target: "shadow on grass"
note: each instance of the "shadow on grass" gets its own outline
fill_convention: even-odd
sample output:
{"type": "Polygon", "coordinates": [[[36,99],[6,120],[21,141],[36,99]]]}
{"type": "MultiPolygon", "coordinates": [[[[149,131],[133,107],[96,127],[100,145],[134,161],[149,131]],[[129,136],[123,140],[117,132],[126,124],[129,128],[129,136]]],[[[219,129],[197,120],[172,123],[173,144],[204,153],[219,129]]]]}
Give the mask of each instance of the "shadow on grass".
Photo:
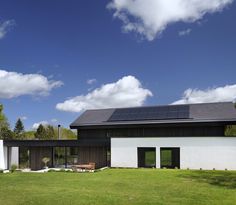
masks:
{"type": "Polygon", "coordinates": [[[208,184],[216,186],[223,187],[231,189],[236,189],[236,172],[222,171],[189,171],[189,173],[184,174],[180,174],[179,177],[183,178],[200,182],[208,183],[208,184]]]}

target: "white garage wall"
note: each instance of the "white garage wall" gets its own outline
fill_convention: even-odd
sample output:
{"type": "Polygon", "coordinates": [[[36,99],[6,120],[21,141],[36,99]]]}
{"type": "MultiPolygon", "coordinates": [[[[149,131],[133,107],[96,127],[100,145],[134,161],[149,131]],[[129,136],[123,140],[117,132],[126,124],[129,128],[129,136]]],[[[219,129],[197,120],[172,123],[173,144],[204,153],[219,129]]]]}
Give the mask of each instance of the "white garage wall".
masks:
{"type": "Polygon", "coordinates": [[[180,169],[188,169],[186,168],[194,169],[213,169],[222,170],[227,169],[232,170],[236,170],[236,138],[230,137],[164,137],[160,138],[111,138],[111,167],[137,167],[137,147],[156,147],[156,162],[157,168],[160,168],[160,147],[180,147],[180,169]]]}
{"type": "Polygon", "coordinates": [[[3,140],[0,140],[0,169],[4,170],[5,169],[6,169],[5,157],[4,152],[3,140]]]}
{"type": "Polygon", "coordinates": [[[19,166],[19,147],[13,147],[9,148],[10,150],[10,156],[9,165],[11,168],[11,165],[15,165],[19,166]]]}

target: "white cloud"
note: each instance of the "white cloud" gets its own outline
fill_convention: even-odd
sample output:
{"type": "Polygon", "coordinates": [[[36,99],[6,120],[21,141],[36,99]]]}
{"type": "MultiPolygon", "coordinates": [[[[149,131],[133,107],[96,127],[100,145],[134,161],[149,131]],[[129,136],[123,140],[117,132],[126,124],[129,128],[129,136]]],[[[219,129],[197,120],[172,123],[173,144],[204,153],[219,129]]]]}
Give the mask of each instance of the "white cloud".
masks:
{"type": "Polygon", "coordinates": [[[179,36],[185,36],[190,34],[192,30],[189,28],[188,29],[180,31],[178,33],[179,36]]]}
{"type": "Polygon", "coordinates": [[[125,76],[116,82],[103,85],[99,88],[98,88],[87,94],[74,97],[56,105],[56,108],[59,110],[73,112],[79,112],[88,109],[105,108],[118,107],[139,106],[143,105],[148,96],[153,96],[150,90],[144,88],[139,80],[132,76],[125,76]]]}
{"type": "Polygon", "coordinates": [[[5,36],[9,31],[15,24],[15,21],[13,20],[7,20],[1,23],[0,21],[0,39],[4,38],[5,36]]]}
{"type": "Polygon", "coordinates": [[[97,82],[97,80],[93,78],[94,79],[88,79],[87,82],[88,85],[91,85],[97,82]]]}
{"type": "Polygon", "coordinates": [[[23,116],[19,118],[22,120],[27,120],[28,119],[27,116],[23,116]]]}
{"type": "Polygon", "coordinates": [[[235,0],[112,0],[107,6],[108,9],[114,10],[113,17],[120,19],[123,23],[123,28],[122,26],[124,32],[136,32],[150,41],[161,34],[165,30],[167,26],[173,23],[180,22],[194,22],[200,20],[207,13],[213,13],[222,10],[226,6],[233,2],[235,0]]]}
{"type": "Polygon", "coordinates": [[[36,130],[39,126],[41,123],[44,127],[45,126],[49,124],[48,121],[39,121],[41,122],[34,123],[32,127],[32,129],[36,130]]]}
{"type": "Polygon", "coordinates": [[[184,93],[181,99],[179,100],[174,102],[173,104],[179,104],[198,103],[218,102],[222,102],[233,101],[236,99],[236,84],[232,85],[227,85],[223,87],[211,88],[205,89],[207,90],[192,89],[190,88],[184,91],[184,93]]]}
{"type": "Polygon", "coordinates": [[[52,89],[62,86],[64,84],[60,81],[58,81],[50,80],[46,77],[40,74],[25,74],[14,72],[9,72],[4,70],[0,70],[0,98],[8,98],[6,99],[17,97],[23,95],[32,95],[45,96],[49,94],[52,89]]]}
{"type": "Polygon", "coordinates": [[[52,121],[50,122],[54,123],[58,122],[58,120],[54,118],[50,120],[52,121]]]}

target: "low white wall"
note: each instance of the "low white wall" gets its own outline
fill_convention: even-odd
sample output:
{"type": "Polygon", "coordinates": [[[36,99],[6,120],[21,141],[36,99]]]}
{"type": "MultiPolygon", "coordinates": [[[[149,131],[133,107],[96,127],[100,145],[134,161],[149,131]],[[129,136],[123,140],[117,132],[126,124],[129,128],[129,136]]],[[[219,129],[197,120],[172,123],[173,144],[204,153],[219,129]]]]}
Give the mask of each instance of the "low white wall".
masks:
{"type": "Polygon", "coordinates": [[[4,146],[4,155],[5,165],[5,169],[7,169],[8,161],[7,151],[8,153],[8,147],[4,146]]]}
{"type": "Polygon", "coordinates": [[[19,166],[19,147],[10,147],[8,148],[4,146],[3,144],[3,140],[0,140],[0,169],[7,169],[8,162],[7,155],[8,150],[9,148],[9,167],[14,164],[15,165],[19,166]]]}
{"type": "Polygon", "coordinates": [[[9,166],[10,168],[12,164],[13,166],[13,164],[19,166],[19,147],[12,147],[8,149],[10,149],[9,156],[10,154],[9,159],[10,157],[9,162],[9,166]]]}
{"type": "Polygon", "coordinates": [[[156,147],[156,164],[157,168],[160,168],[160,147],[180,147],[180,169],[188,169],[186,168],[194,169],[213,169],[222,170],[227,169],[232,170],[236,170],[236,138],[232,137],[164,137],[160,138],[111,138],[111,167],[132,167],[136,168],[138,163],[137,154],[137,147],[156,147]]]}
{"type": "Polygon", "coordinates": [[[5,158],[4,151],[3,140],[0,140],[0,169],[4,170],[5,168],[6,170],[5,158]]]}

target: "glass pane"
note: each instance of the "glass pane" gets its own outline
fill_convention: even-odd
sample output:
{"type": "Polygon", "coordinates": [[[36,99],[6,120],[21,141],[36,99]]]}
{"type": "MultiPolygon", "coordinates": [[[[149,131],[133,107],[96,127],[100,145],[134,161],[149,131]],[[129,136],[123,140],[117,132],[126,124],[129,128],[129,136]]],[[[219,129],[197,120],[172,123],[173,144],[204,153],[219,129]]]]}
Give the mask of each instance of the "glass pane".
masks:
{"type": "Polygon", "coordinates": [[[172,166],[172,151],[170,150],[161,150],[161,166],[163,167],[167,167],[172,166]]]}
{"type": "Polygon", "coordinates": [[[64,168],[65,166],[65,147],[55,147],[54,150],[54,167],[60,167],[64,168]]]}
{"type": "Polygon", "coordinates": [[[68,147],[66,148],[67,152],[67,165],[73,165],[78,164],[78,147],[68,147]]]}
{"type": "Polygon", "coordinates": [[[20,147],[19,152],[19,167],[22,169],[31,167],[30,166],[30,160],[29,162],[30,156],[30,152],[28,148],[24,147],[20,147]]]}
{"type": "Polygon", "coordinates": [[[156,155],[155,151],[146,151],[145,154],[145,166],[148,167],[155,167],[156,159],[156,155]]]}

